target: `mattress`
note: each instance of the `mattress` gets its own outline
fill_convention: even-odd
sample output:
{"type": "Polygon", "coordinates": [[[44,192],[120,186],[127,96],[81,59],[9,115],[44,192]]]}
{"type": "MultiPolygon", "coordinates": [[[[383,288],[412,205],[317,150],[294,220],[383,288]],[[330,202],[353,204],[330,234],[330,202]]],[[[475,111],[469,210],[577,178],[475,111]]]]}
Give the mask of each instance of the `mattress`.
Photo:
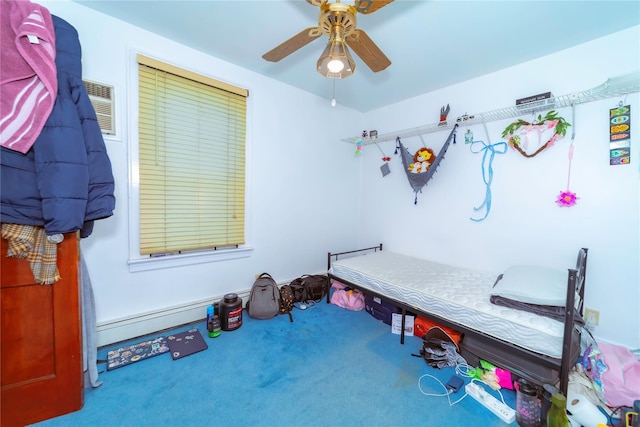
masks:
{"type": "Polygon", "coordinates": [[[396,300],[424,312],[436,315],[471,329],[511,343],[534,352],[557,358],[561,357],[564,328],[561,322],[550,318],[519,310],[495,305],[490,302],[491,290],[499,273],[472,270],[430,261],[387,251],[380,251],[372,253],[340,259],[331,263],[330,273],[363,288],[396,300]]]}

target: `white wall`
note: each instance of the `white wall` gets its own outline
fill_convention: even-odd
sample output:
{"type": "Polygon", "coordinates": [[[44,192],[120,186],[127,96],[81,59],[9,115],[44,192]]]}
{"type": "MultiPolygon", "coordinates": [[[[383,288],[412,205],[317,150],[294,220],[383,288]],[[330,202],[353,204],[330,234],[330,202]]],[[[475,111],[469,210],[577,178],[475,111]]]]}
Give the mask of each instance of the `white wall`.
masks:
{"type": "MultiPolygon", "coordinates": [[[[600,325],[594,330],[596,337],[635,348],[640,347],[639,188],[639,96],[636,94],[578,105],[574,124],[569,107],[559,110],[561,116],[573,124],[564,140],[534,158],[525,158],[511,148],[506,154],[497,154],[493,162],[492,207],[488,219],[478,223],[469,219],[483,216],[472,209],[484,200],[485,188],[482,178],[482,154],[473,154],[464,142],[465,125],[459,128],[457,144],[451,146],[436,175],[419,195],[417,206],[398,156],[393,156],[390,175],[383,179],[378,169],[381,163],[379,151],[373,146],[366,146],[363,153],[362,220],[359,230],[361,245],[384,243],[388,249],[429,258],[447,263],[499,272],[513,263],[532,263],[563,269],[573,266],[579,247],[589,247],[586,296],[586,306],[600,311],[600,325]],[[608,113],[621,101],[632,108],[632,157],[630,165],[609,166],[608,113]],[[562,209],[555,204],[556,195],[567,187],[569,137],[573,128],[576,133],[570,187],[580,198],[576,206],[562,209]]],[[[380,109],[366,115],[364,128],[389,133],[437,122],[441,105],[451,104],[450,121],[466,113],[476,114],[514,105],[515,99],[548,91],[558,96],[596,87],[612,77],[638,70],[640,62],[640,26],[545,57],[380,109]]],[[[481,125],[471,127],[476,139],[494,143],[501,141],[501,132],[512,120],[487,123],[488,137],[481,125]]],[[[426,144],[438,151],[449,132],[440,132],[423,136],[426,144]]],[[[420,138],[414,137],[403,141],[412,153],[421,146],[420,138]]],[[[394,152],[394,142],[380,144],[388,156],[394,152]]]]}
{"type": "MultiPolygon", "coordinates": [[[[132,322],[154,312],[209,299],[213,302],[226,293],[250,289],[256,274],[267,271],[278,281],[289,281],[302,274],[326,271],[326,253],[335,247],[355,247],[358,218],[353,214],[357,209],[359,185],[358,167],[354,164],[353,147],[339,141],[341,136],[361,127],[361,114],[339,106],[332,108],[328,101],[224,62],[68,1],[40,2],[54,14],[66,20],[78,30],[83,50],[83,78],[114,85],[117,105],[117,138],[105,138],[116,181],[116,208],[114,217],[96,222],[94,233],[81,243],[95,292],[98,329],[103,330],[105,325],[132,322]],[[130,224],[129,219],[129,147],[134,136],[129,131],[135,124],[137,113],[129,107],[136,92],[130,80],[132,58],[137,51],[248,89],[247,186],[247,243],[255,249],[249,258],[151,271],[130,273],[128,269],[130,224]]],[[[99,344],[130,337],[121,335],[146,333],[151,331],[129,329],[99,338],[99,344]]],[[[203,307],[198,307],[202,319],[206,313],[203,307]]],[[[309,78],[323,78],[314,72],[309,78]]]]}
{"type": "MultiPolygon", "coordinates": [[[[619,102],[618,98],[580,105],[576,109],[576,147],[570,186],[580,197],[577,207],[559,208],[553,203],[559,191],[566,188],[568,138],[534,159],[526,159],[512,151],[494,158],[493,207],[487,219],[477,224],[468,219],[484,197],[480,154],[472,154],[462,141],[466,128],[460,127],[458,144],[451,147],[436,176],[420,194],[416,206],[398,157],[391,161],[392,173],[383,179],[380,173],[381,153],[371,145],[356,159],[353,146],[339,140],[356,135],[363,129],[378,129],[382,134],[438,121],[440,106],[451,103],[450,119],[512,105],[516,98],[547,91],[561,95],[597,86],[608,78],[639,68],[638,27],[550,56],[428,94],[363,115],[341,107],[330,108],[327,101],[211,57],[70,2],[46,1],[40,3],[77,28],[83,48],[84,78],[116,86],[118,137],[105,139],[116,179],[117,206],[114,217],[97,222],[93,236],[81,242],[94,288],[99,329],[179,306],[221,297],[226,292],[248,290],[257,272],[268,271],[279,281],[287,281],[301,274],[325,270],[325,252],[382,242],[390,249],[474,268],[482,268],[498,272],[510,264],[529,262],[565,269],[573,264],[578,247],[590,247],[586,305],[602,313],[596,336],[635,348],[640,347],[639,228],[638,132],[632,126],[633,150],[631,166],[608,166],[608,110],[619,102]],[[136,113],[131,108],[130,58],[138,51],[249,89],[247,164],[247,241],[255,249],[250,258],[130,274],[129,269],[129,150],[136,113]],[[625,46],[623,54],[611,46],[625,46]]],[[[496,143],[508,121],[489,123],[490,141],[496,143]]],[[[447,134],[437,133],[425,136],[428,145],[438,149],[447,134]]],[[[638,123],[638,93],[623,100],[632,105],[633,123],[638,123]]],[[[473,127],[477,139],[488,140],[481,126],[473,127]]],[[[393,155],[393,142],[380,145],[387,155],[393,155]]],[[[418,148],[419,138],[405,140],[410,149],[418,148]]],[[[101,344],[124,337],[116,334],[102,339],[101,344]]],[[[569,108],[560,113],[572,122],[569,108]]]]}

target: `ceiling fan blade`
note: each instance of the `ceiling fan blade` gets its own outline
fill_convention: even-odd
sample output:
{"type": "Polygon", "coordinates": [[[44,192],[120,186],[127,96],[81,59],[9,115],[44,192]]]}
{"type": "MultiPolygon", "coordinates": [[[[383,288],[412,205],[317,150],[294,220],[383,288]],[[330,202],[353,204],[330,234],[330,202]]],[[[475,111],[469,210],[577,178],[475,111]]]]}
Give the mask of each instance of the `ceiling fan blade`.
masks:
{"type": "Polygon", "coordinates": [[[347,37],[346,42],[349,47],[362,59],[373,72],[378,72],[387,68],[392,63],[364,31],[357,28],[352,34],[347,37]]]}
{"type": "Polygon", "coordinates": [[[273,49],[261,56],[266,60],[272,62],[277,62],[299,49],[321,36],[321,32],[317,31],[317,27],[311,27],[302,31],[273,49]]]}
{"type": "Polygon", "coordinates": [[[372,13],[389,4],[395,0],[356,0],[354,5],[358,13],[367,14],[372,13]]]}

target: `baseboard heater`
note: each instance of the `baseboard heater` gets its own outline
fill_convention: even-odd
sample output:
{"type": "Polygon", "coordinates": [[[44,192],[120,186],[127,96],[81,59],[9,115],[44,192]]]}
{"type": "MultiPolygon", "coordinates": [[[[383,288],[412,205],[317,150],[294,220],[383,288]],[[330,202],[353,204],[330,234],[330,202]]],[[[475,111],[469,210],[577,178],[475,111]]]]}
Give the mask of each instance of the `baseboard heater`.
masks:
{"type": "MultiPolygon", "coordinates": [[[[97,346],[99,347],[139,337],[181,325],[199,321],[206,318],[206,307],[223,298],[223,295],[152,311],[145,313],[122,318],[97,324],[97,346]]],[[[236,293],[243,299],[243,307],[249,298],[250,288],[236,293]]]]}

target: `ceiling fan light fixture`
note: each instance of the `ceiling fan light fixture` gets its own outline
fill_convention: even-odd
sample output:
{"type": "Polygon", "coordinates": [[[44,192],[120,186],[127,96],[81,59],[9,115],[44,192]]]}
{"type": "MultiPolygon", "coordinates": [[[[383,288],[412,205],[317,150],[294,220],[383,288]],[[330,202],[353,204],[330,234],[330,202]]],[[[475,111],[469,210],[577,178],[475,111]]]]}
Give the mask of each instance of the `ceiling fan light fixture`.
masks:
{"type": "Polygon", "coordinates": [[[328,78],[340,79],[348,77],[354,74],[356,64],[353,60],[344,40],[339,26],[336,26],[330,39],[317,62],[317,72],[328,78]]]}

